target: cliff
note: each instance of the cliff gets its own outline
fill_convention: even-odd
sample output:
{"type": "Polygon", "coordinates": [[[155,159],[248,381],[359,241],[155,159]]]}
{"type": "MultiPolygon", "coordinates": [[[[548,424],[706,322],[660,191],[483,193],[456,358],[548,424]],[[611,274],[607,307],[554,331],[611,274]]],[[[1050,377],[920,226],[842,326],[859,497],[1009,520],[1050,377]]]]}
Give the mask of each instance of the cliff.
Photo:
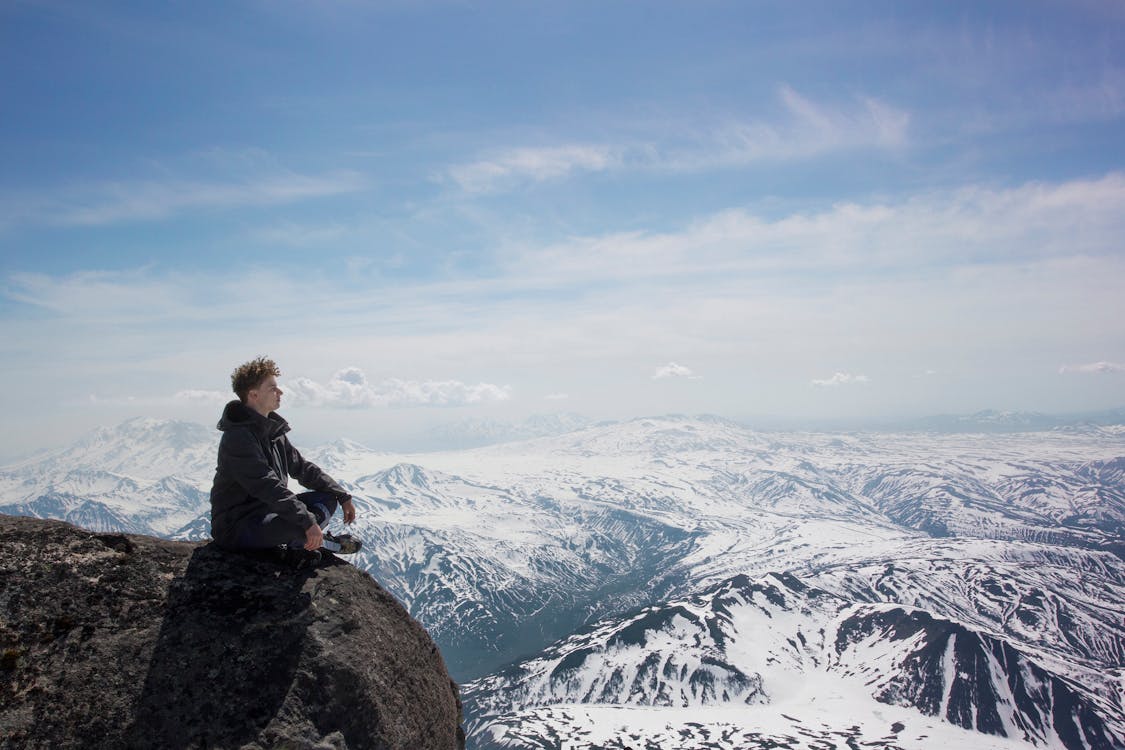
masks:
{"type": "Polygon", "coordinates": [[[224,552],[211,545],[170,542],[146,536],[92,533],[61,522],[0,516],[0,748],[234,748],[451,750],[463,746],[458,692],[433,641],[404,608],[368,575],[333,557],[316,570],[292,572],[260,559],[224,552]]]}

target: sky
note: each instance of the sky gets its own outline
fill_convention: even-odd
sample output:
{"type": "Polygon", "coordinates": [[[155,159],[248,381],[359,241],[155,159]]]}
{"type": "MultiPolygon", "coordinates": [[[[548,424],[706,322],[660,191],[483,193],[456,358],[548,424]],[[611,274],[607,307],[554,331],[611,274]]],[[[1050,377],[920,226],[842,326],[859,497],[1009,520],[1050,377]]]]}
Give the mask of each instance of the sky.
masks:
{"type": "Polygon", "coordinates": [[[422,445],[432,430],[467,420],[516,420],[564,411],[602,420],[671,413],[710,413],[737,419],[871,419],[1003,409],[1065,413],[1125,406],[1125,6],[1117,0],[978,2],[575,1],[237,0],[222,3],[11,0],[0,5],[0,358],[1,459],[68,442],[87,430],[139,415],[216,422],[236,364],[266,354],[280,365],[284,413],[305,443],[345,436],[381,448],[422,445]]]}

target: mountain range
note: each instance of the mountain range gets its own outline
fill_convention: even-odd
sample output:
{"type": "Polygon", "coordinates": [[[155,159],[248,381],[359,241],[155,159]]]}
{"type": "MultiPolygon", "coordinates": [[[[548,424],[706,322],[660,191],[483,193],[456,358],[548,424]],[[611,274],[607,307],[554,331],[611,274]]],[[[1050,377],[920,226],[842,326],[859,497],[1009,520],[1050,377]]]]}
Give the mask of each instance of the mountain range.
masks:
{"type": "MultiPolygon", "coordinates": [[[[466,450],[408,455],[380,453],[346,440],[304,451],[355,495],[365,548],[354,560],[391,590],[430,631],[463,689],[471,746],[480,748],[647,747],[1014,747],[1119,748],[1125,746],[1125,431],[1108,424],[1014,433],[761,433],[719,418],[674,416],[580,426],[574,431],[466,450]]],[[[62,452],[0,470],[0,512],[70,520],[84,526],[199,540],[208,534],[207,499],[218,432],[186,423],[136,420],[97,433],[62,452]]]]}

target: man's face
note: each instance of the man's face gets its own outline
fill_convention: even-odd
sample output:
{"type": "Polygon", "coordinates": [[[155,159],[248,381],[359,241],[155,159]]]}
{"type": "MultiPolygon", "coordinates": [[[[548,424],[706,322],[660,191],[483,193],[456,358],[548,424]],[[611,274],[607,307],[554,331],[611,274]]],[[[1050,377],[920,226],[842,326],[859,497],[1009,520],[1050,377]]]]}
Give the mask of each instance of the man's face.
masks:
{"type": "Polygon", "coordinates": [[[266,378],[255,388],[249,390],[247,396],[247,405],[265,416],[279,408],[282,394],[283,392],[277,384],[275,376],[271,375],[266,378]]]}

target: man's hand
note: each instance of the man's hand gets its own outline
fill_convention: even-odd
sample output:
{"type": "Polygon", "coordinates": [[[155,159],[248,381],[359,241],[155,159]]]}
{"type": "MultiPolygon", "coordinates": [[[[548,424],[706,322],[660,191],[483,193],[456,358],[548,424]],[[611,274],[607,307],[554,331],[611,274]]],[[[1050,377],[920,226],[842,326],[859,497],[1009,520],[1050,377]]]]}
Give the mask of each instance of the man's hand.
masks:
{"type": "Polygon", "coordinates": [[[306,541],[304,548],[311,551],[315,550],[321,547],[323,543],[323,532],[319,525],[315,523],[306,528],[306,541]]]}
{"type": "Polygon", "coordinates": [[[344,519],[345,524],[349,524],[353,523],[356,517],[356,509],[350,497],[341,504],[344,514],[343,521],[344,519]]]}

